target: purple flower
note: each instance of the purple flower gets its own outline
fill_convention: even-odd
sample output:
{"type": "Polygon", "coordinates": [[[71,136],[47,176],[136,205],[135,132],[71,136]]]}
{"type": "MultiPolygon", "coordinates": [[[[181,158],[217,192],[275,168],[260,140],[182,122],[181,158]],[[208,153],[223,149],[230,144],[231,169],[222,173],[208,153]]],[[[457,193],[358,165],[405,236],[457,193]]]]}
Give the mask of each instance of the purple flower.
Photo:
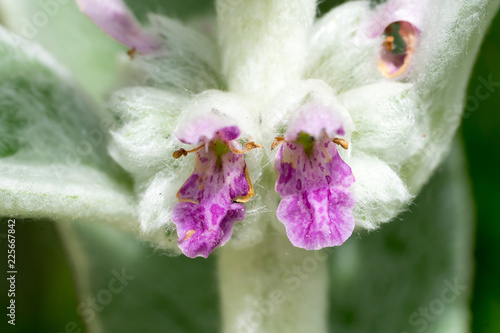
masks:
{"type": "Polygon", "coordinates": [[[107,34],[119,42],[141,53],[148,53],[158,51],[161,47],[160,40],[149,33],[141,26],[124,2],[121,0],[76,0],[81,11],[85,14],[100,28],[107,34]]]}
{"type": "Polygon", "coordinates": [[[194,171],[178,192],[177,196],[180,202],[174,206],[171,216],[174,223],[177,227],[178,238],[178,244],[184,254],[189,257],[201,256],[206,258],[216,247],[224,245],[230,238],[234,224],[245,219],[246,209],[242,203],[246,202],[253,196],[254,192],[248,173],[244,157],[245,152],[259,146],[253,143],[248,143],[244,151],[240,150],[240,146],[235,140],[241,135],[238,126],[229,125],[226,119],[212,115],[196,119],[176,132],[178,139],[184,143],[201,145],[190,151],[180,149],[174,153],[174,157],[178,158],[191,152],[195,153],[195,166],[194,171]]]}
{"type": "Polygon", "coordinates": [[[408,73],[415,52],[418,44],[424,18],[423,12],[424,6],[422,1],[411,1],[391,0],[380,7],[369,21],[365,29],[365,34],[371,38],[377,38],[383,34],[385,37],[382,47],[379,65],[382,74],[390,78],[394,78],[408,73]]]}
{"type": "Polygon", "coordinates": [[[276,144],[283,142],[279,149],[275,162],[275,169],[277,174],[276,189],[283,198],[278,208],[277,214],[278,218],[285,226],[288,237],[294,246],[310,250],[317,250],[322,248],[340,245],[349,238],[353,231],[354,225],[352,210],[355,204],[354,196],[348,189],[355,181],[350,168],[340,157],[337,150],[337,144],[347,148],[347,142],[342,139],[336,138],[332,139],[330,135],[344,135],[344,128],[330,108],[314,105],[307,105],[300,110],[298,117],[291,124],[284,138],[277,138],[276,144]]]}

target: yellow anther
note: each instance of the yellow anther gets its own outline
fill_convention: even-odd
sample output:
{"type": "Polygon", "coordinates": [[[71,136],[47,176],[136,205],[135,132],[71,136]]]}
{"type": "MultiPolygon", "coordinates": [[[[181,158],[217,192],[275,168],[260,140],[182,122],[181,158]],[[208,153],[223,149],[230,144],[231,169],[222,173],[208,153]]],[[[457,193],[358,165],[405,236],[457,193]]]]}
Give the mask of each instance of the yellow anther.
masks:
{"type": "Polygon", "coordinates": [[[283,137],[275,137],[275,140],[273,142],[271,146],[271,150],[272,150],[281,144],[285,142],[285,138],[283,137]]]}
{"type": "Polygon", "coordinates": [[[349,146],[347,141],[343,139],[339,138],[335,138],[331,141],[334,143],[341,146],[342,148],[347,149],[348,149],[348,145],[349,146]]]}
{"type": "Polygon", "coordinates": [[[174,151],[173,156],[173,158],[177,159],[183,156],[187,156],[190,153],[195,152],[204,147],[205,146],[204,144],[191,150],[187,151],[185,149],[181,148],[178,150],[174,151]]]}

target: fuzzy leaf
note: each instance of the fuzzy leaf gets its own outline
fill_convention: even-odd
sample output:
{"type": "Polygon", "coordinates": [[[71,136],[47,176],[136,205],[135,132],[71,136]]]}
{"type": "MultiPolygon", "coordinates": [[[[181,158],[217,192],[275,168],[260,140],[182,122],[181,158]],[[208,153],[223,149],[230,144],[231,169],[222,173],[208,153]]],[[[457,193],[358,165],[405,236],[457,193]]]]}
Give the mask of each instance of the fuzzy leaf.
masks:
{"type": "Polygon", "coordinates": [[[214,39],[187,26],[182,22],[159,15],[149,15],[149,22],[152,31],[162,38],[165,50],[153,53],[149,56],[138,56],[132,61],[123,64],[130,86],[145,85],[167,90],[172,93],[191,95],[202,92],[208,89],[223,89],[226,85],[220,72],[219,55],[216,43],[214,39]]]}
{"type": "Polygon", "coordinates": [[[113,93],[108,104],[109,109],[118,120],[117,124],[110,129],[112,137],[109,148],[110,155],[126,170],[131,174],[134,179],[135,190],[139,199],[139,210],[138,215],[142,234],[145,239],[164,249],[171,249],[178,252],[176,240],[176,231],[170,219],[170,210],[178,201],[175,195],[192,170],[190,165],[186,164],[190,159],[174,159],[171,154],[181,146],[179,140],[172,134],[176,126],[180,111],[187,101],[184,95],[171,94],[160,89],[149,87],[133,87],[119,90],[113,93]]]}
{"type": "Polygon", "coordinates": [[[39,47],[15,36],[0,28],[0,123],[0,215],[35,218],[48,217],[58,220],[84,217],[90,220],[109,222],[128,229],[134,222],[134,205],[131,199],[128,181],[123,173],[107,155],[105,148],[107,128],[112,119],[100,121],[95,113],[98,109],[75,84],[70,75],[39,47]]]}

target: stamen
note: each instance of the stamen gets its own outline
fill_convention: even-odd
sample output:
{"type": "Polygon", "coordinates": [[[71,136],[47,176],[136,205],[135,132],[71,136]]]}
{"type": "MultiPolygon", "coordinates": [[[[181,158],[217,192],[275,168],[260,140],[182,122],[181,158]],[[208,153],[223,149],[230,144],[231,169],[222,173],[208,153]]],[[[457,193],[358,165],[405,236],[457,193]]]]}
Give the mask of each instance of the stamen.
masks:
{"type": "Polygon", "coordinates": [[[285,138],[283,137],[275,137],[275,139],[272,144],[271,146],[271,150],[275,149],[276,147],[285,142],[285,138]]]}
{"type": "Polygon", "coordinates": [[[334,143],[341,146],[344,149],[348,149],[349,144],[348,143],[347,141],[341,138],[330,138],[324,131],[324,137],[330,140],[334,143]]]}
{"type": "Polygon", "coordinates": [[[393,51],[394,49],[394,36],[387,36],[384,41],[383,44],[383,48],[389,51],[393,51]]]}
{"type": "Polygon", "coordinates": [[[245,150],[239,150],[235,149],[229,145],[228,146],[229,149],[234,153],[239,154],[243,154],[254,149],[259,148],[263,148],[262,146],[252,141],[245,144],[245,150]]]}
{"type": "Polygon", "coordinates": [[[133,60],[135,56],[136,52],[136,48],[133,48],[129,50],[128,49],[127,53],[131,60],[133,60]]]}
{"type": "Polygon", "coordinates": [[[336,138],[332,139],[332,142],[336,144],[341,146],[344,149],[348,149],[348,142],[346,140],[339,138],[336,138]]]}
{"type": "Polygon", "coordinates": [[[249,191],[246,196],[234,198],[234,202],[245,203],[249,201],[254,195],[254,188],[249,175],[248,173],[248,169],[249,168],[245,167],[245,177],[249,185],[249,191]]]}
{"type": "Polygon", "coordinates": [[[253,142],[249,142],[245,144],[245,149],[246,147],[247,151],[249,151],[253,149],[259,148],[263,148],[263,146],[252,141],[253,142]]]}
{"type": "Polygon", "coordinates": [[[191,150],[187,151],[186,150],[182,148],[178,150],[174,151],[173,156],[174,159],[177,159],[183,156],[187,156],[190,153],[195,152],[204,147],[206,145],[204,144],[191,150]]]}

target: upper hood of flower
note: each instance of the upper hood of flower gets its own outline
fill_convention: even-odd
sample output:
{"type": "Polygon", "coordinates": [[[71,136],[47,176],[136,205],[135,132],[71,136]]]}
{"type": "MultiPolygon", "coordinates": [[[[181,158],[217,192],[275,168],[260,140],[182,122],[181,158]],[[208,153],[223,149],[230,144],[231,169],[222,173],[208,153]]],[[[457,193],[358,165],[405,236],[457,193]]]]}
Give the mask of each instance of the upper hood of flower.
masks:
{"type": "Polygon", "coordinates": [[[341,136],[345,135],[345,131],[343,125],[339,116],[333,113],[333,111],[328,107],[321,105],[308,104],[306,107],[301,108],[296,117],[290,122],[285,135],[285,140],[293,140],[297,138],[301,132],[307,133],[314,137],[320,137],[324,132],[332,136],[336,134],[341,136]]]}
{"type": "Polygon", "coordinates": [[[189,144],[197,144],[201,142],[212,140],[218,133],[222,139],[231,141],[237,139],[240,135],[241,131],[233,122],[216,114],[211,114],[195,119],[176,130],[174,134],[181,142],[189,144]]]}

